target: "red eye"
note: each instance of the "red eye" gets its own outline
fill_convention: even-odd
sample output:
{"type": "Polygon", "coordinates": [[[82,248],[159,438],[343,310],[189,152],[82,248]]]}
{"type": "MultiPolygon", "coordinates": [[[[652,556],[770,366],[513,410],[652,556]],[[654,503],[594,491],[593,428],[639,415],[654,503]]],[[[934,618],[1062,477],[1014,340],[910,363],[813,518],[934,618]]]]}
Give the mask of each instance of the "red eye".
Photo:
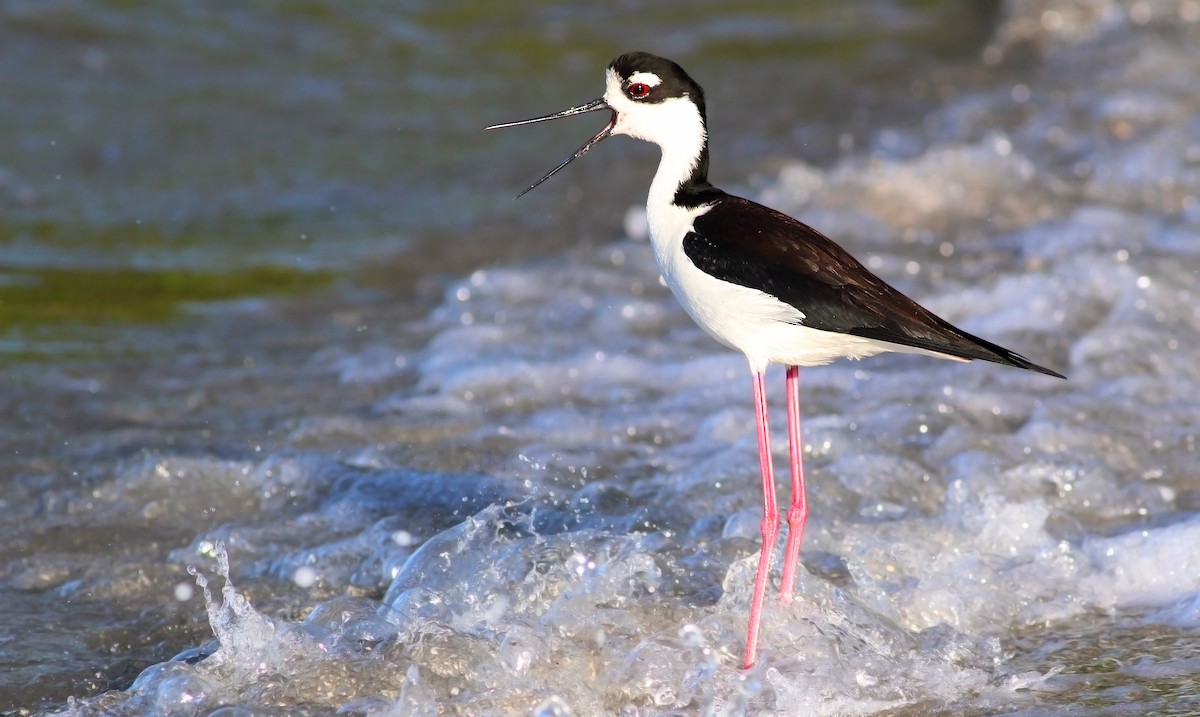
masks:
{"type": "Polygon", "coordinates": [[[650,87],[643,83],[634,83],[626,90],[630,97],[637,99],[644,98],[650,92],[650,87]]]}

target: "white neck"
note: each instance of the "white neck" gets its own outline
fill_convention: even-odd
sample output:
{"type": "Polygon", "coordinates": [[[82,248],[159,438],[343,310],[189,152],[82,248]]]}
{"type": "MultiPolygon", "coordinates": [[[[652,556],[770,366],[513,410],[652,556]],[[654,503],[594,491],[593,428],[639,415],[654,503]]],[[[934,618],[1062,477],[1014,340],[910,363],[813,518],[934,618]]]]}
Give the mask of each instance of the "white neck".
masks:
{"type": "Polygon", "coordinates": [[[647,202],[647,215],[652,240],[656,254],[662,257],[670,246],[678,245],[690,229],[692,219],[702,211],[679,207],[674,202],[676,194],[682,184],[690,178],[699,160],[706,138],[703,126],[696,115],[696,126],[690,131],[677,131],[668,142],[660,143],[662,154],[658,168],[650,187],[647,202]]]}
{"type": "Polygon", "coordinates": [[[648,201],[648,208],[672,204],[677,190],[690,177],[696,166],[702,148],[703,138],[701,135],[698,142],[685,147],[679,142],[663,146],[660,162],[649,190],[648,201]]]}

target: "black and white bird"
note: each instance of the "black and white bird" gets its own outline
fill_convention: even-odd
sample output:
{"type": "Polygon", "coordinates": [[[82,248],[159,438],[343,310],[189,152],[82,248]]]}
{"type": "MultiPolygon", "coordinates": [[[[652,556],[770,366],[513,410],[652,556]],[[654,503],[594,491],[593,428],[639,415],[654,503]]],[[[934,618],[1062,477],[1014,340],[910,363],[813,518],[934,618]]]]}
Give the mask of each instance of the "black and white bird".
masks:
{"type": "Polygon", "coordinates": [[[659,145],[663,154],[648,194],[647,213],[653,251],[663,278],[689,315],[716,340],[745,354],[752,374],[764,502],[763,543],[754,586],[743,667],[754,665],[764,595],[780,521],[776,502],[764,383],[764,372],[770,363],[786,365],[787,416],[793,498],[786,517],[789,527],[781,580],[781,600],[791,600],[802,535],[808,512],[804,485],[799,413],[798,367],[823,365],[839,358],[859,359],[884,352],[908,352],[961,361],[983,360],[1063,378],[1061,374],[951,325],[884,282],[826,236],[792,217],[714,187],[707,179],[709,158],[704,91],[677,63],[642,51],[617,57],[607,68],[605,94],[599,99],[550,115],[486,127],[492,130],[603,110],[611,111],[610,121],[579,150],[517,196],[523,196],[610,135],[626,135],[659,145]]]}

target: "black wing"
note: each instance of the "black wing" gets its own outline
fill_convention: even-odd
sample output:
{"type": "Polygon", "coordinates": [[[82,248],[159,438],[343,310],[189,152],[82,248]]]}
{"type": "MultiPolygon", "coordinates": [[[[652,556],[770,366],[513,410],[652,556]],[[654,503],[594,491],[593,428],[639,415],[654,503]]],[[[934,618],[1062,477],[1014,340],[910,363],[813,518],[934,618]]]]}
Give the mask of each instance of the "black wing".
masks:
{"type": "Polygon", "coordinates": [[[980,359],[1064,378],[1061,374],[1034,363],[1020,355],[954,327],[883,281],[826,236],[794,218],[741,198],[724,195],[711,210],[694,220],[694,230],[685,237],[682,245],[688,258],[701,270],[721,280],[760,290],[802,311],[805,326],[913,347],[965,359],[980,359]]]}

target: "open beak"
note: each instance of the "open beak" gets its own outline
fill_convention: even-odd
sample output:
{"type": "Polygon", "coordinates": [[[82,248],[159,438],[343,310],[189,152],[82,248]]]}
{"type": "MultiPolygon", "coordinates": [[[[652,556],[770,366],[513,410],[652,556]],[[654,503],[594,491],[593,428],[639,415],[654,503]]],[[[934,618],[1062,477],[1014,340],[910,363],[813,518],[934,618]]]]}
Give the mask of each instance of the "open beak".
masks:
{"type": "Polygon", "coordinates": [[[483,129],[490,130],[534,123],[561,118],[577,114],[607,109],[611,111],[611,118],[604,128],[603,128],[572,155],[520,193],[516,198],[523,196],[557,173],[574,160],[581,157],[597,144],[611,135],[617,119],[617,112],[610,107],[601,97],[588,103],[545,116],[518,121],[491,125],[483,129]]]}

